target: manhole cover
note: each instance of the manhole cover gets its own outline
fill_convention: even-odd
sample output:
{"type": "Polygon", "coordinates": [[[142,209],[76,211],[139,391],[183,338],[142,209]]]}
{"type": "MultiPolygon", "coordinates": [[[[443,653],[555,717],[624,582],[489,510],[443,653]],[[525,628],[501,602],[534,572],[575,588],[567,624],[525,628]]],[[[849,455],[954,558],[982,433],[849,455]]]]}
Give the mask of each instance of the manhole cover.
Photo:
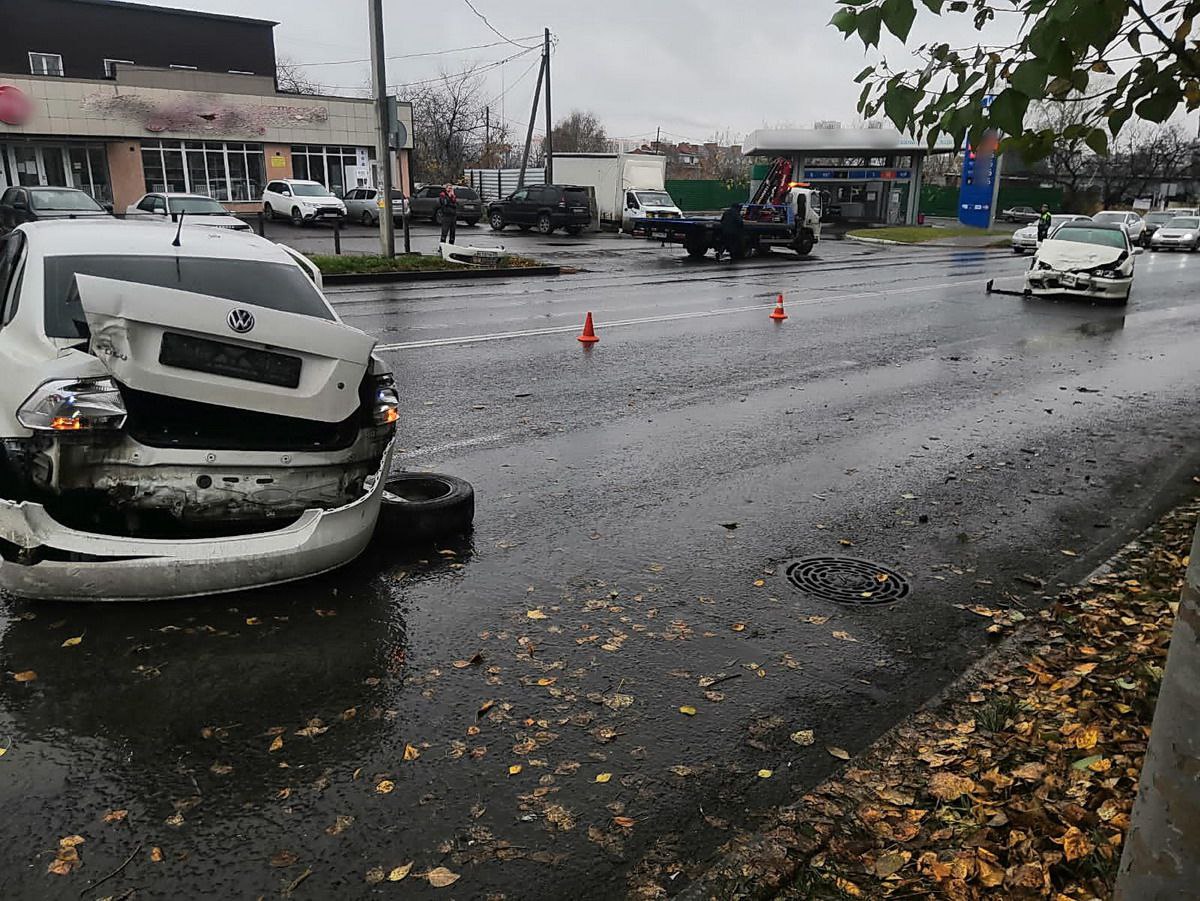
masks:
{"type": "Polygon", "coordinates": [[[786,576],[793,586],[814,597],[845,604],[868,605],[891,603],[906,597],[909,591],[909,585],[903,576],[891,569],[869,561],[844,557],[814,557],[799,560],[787,566],[786,576]]]}

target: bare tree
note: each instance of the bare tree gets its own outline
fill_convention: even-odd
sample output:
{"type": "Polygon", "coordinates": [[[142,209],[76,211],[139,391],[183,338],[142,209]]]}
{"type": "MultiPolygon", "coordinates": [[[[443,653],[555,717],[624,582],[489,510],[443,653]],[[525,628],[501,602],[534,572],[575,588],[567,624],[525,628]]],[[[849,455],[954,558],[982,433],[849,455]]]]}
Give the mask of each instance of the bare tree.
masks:
{"type": "Polygon", "coordinates": [[[574,109],[569,115],[559,121],[554,127],[552,133],[555,152],[569,153],[574,152],[606,152],[609,147],[609,140],[605,129],[595,114],[574,109]]]}
{"type": "Polygon", "coordinates": [[[486,103],[483,92],[483,80],[474,66],[455,73],[442,72],[437,79],[424,84],[409,86],[400,96],[413,104],[414,167],[416,180],[428,182],[452,182],[460,180],[466,167],[478,163],[485,154],[484,140],[486,103]]]}
{"type": "Polygon", "coordinates": [[[320,86],[311,80],[299,64],[290,58],[285,56],[277,58],[275,79],[278,91],[283,93],[304,94],[320,94],[320,86]]]}
{"type": "Polygon", "coordinates": [[[749,178],[750,166],[748,159],[742,155],[740,146],[732,144],[732,134],[727,129],[724,134],[717,132],[711,140],[703,145],[700,157],[700,166],[703,178],[719,180],[730,184],[744,182],[749,178]]]}

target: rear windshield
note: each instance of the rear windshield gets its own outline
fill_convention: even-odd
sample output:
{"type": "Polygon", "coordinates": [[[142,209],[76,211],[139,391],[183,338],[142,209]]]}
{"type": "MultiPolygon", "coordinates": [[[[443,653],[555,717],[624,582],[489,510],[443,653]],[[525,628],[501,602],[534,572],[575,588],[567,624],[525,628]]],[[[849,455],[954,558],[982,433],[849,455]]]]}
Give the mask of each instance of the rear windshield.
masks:
{"type": "Polygon", "coordinates": [[[47,337],[85,338],[88,332],[75,278],[76,273],[196,293],[331,321],[334,317],[318,291],[298,265],[239,260],[181,257],[89,255],[47,257],[45,261],[45,327],[47,337]]]}
{"type": "Polygon", "coordinates": [[[190,197],[186,198],[170,198],[168,202],[171,212],[182,212],[193,215],[229,215],[228,211],[218,202],[209,198],[190,197]]]}
{"type": "Polygon", "coordinates": [[[588,205],[588,195],[586,190],[582,188],[567,188],[563,190],[564,201],[569,204],[588,205]]]}
{"type": "Polygon", "coordinates": [[[1104,228],[1091,228],[1067,223],[1054,234],[1055,240],[1089,244],[1125,249],[1126,245],[1126,238],[1122,231],[1104,228]]]}
{"type": "Polygon", "coordinates": [[[71,189],[55,190],[40,189],[30,191],[30,203],[33,209],[45,211],[83,211],[104,212],[103,208],[90,196],[80,191],[71,189]]]}
{"type": "Polygon", "coordinates": [[[468,187],[462,187],[454,189],[458,199],[469,200],[475,200],[479,199],[478,194],[472,189],[468,187]]]}
{"type": "Polygon", "coordinates": [[[1145,222],[1153,224],[1161,224],[1167,222],[1174,217],[1171,213],[1158,212],[1156,213],[1151,213],[1147,216],[1145,222]]]}
{"type": "Polygon", "coordinates": [[[1119,224],[1125,222],[1127,213],[1122,212],[1102,212],[1093,216],[1093,220],[1100,223],[1110,223],[1119,224]]]}

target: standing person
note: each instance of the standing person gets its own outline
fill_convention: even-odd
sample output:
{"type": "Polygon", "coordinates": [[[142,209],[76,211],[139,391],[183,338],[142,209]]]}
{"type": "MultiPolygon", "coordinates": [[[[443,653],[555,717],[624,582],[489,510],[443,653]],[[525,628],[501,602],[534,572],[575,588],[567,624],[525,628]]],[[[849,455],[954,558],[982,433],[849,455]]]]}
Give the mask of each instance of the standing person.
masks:
{"type": "Polygon", "coordinates": [[[1038,220],[1037,232],[1039,244],[1044,241],[1048,237],[1052,221],[1052,217],[1047,204],[1042,204],[1041,211],[1038,220]]]}
{"type": "Polygon", "coordinates": [[[743,222],[741,205],[734,203],[722,215],[720,222],[720,240],[716,249],[716,260],[720,260],[723,253],[728,253],[731,259],[735,259],[740,254],[743,242],[743,222]]]}
{"type": "Polygon", "coordinates": [[[438,198],[438,203],[441,222],[441,242],[454,244],[456,239],[457,205],[457,197],[452,184],[445,184],[438,198]]]}

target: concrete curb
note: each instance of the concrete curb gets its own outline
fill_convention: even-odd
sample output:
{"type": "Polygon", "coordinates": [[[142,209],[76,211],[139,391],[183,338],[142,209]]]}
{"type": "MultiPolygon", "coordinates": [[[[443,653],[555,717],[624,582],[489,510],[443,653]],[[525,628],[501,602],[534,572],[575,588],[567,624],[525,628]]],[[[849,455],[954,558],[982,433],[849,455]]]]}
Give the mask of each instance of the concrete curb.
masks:
{"type": "MultiPolygon", "coordinates": [[[[884,239],[855,236],[848,233],[844,236],[845,240],[866,244],[886,245],[910,248],[919,248],[938,249],[955,248],[988,251],[1007,249],[988,245],[962,244],[953,243],[954,239],[934,240],[925,242],[911,243],[884,239]]],[[[993,236],[996,242],[1000,241],[1002,236],[993,236]]]]}
{"type": "Polygon", "coordinates": [[[384,284],[410,282],[476,280],[483,279],[537,277],[548,277],[562,275],[562,268],[557,266],[541,266],[537,267],[486,269],[442,270],[397,272],[333,274],[323,275],[323,283],[328,287],[370,284],[384,284]]]}

